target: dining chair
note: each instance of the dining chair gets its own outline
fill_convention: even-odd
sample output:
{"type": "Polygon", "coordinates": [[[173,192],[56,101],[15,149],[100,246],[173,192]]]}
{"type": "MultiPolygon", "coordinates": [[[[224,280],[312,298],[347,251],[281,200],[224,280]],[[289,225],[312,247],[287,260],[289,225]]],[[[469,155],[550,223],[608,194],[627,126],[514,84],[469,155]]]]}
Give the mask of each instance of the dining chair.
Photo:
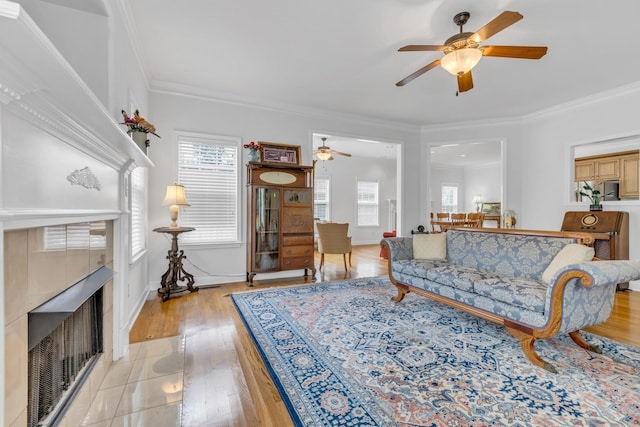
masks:
{"type": "Polygon", "coordinates": [[[467,216],[467,221],[466,226],[472,228],[483,228],[484,214],[480,212],[476,212],[474,213],[468,213],[467,216]]]}
{"type": "Polygon", "coordinates": [[[455,227],[456,226],[462,226],[465,224],[466,218],[466,213],[452,213],[451,216],[451,226],[455,227]]]}
{"type": "Polygon", "coordinates": [[[316,225],[318,233],[318,252],[320,253],[321,257],[319,270],[322,271],[324,263],[324,254],[342,254],[344,263],[345,271],[349,270],[347,267],[346,254],[349,253],[349,266],[351,266],[352,247],[351,242],[351,236],[347,236],[349,223],[317,223],[316,225]]]}

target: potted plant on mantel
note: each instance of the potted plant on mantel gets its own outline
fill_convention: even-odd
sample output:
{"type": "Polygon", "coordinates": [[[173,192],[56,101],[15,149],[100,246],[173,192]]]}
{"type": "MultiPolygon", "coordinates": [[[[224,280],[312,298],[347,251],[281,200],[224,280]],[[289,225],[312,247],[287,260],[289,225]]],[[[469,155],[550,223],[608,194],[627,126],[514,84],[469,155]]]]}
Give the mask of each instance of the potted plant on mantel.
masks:
{"type": "Polygon", "coordinates": [[[128,128],[127,132],[145,154],[147,154],[147,149],[150,144],[148,138],[148,134],[150,133],[159,138],[161,137],[155,133],[156,129],[155,126],[139,115],[139,111],[136,109],[132,118],[123,110],[121,110],[124,120],[123,124],[127,126],[128,128]]]}
{"type": "Polygon", "coordinates": [[[602,211],[603,208],[601,203],[603,196],[598,188],[601,183],[595,182],[594,186],[591,186],[588,182],[584,181],[584,184],[582,188],[579,193],[580,195],[588,198],[591,202],[590,207],[590,211],[602,211]]]}

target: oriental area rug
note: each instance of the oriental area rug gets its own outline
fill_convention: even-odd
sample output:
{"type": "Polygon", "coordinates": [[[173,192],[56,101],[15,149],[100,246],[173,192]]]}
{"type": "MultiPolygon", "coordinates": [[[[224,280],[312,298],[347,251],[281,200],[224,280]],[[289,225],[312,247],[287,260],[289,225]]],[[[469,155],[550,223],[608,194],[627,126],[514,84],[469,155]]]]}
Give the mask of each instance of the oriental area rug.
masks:
{"type": "Polygon", "coordinates": [[[400,304],[390,300],[396,293],[388,278],[380,277],[235,293],[232,297],[296,425],[307,426],[607,426],[640,425],[640,349],[590,334],[582,333],[588,341],[603,348],[602,356],[580,348],[565,336],[535,342],[541,358],[554,364],[560,373],[553,374],[531,364],[522,353],[519,342],[502,327],[417,295],[409,293],[400,304]]]}

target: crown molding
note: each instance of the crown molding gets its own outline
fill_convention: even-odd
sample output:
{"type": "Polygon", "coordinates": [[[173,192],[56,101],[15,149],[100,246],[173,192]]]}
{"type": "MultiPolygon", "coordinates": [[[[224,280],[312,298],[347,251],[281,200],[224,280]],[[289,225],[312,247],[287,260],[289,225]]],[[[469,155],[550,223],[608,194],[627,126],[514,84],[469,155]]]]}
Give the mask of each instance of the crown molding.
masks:
{"type": "Polygon", "coordinates": [[[639,81],[609,90],[600,92],[564,103],[560,104],[532,113],[523,116],[522,119],[528,122],[555,115],[560,113],[564,113],[581,109],[598,103],[634,93],[640,92],[640,81],[639,81]]]}
{"type": "Polygon", "coordinates": [[[270,100],[246,96],[175,83],[155,80],[151,85],[151,91],[153,92],[199,99],[207,101],[259,109],[311,118],[321,118],[344,121],[408,132],[417,132],[421,130],[419,126],[405,123],[385,120],[371,117],[332,111],[290,104],[275,102],[270,100]]]}

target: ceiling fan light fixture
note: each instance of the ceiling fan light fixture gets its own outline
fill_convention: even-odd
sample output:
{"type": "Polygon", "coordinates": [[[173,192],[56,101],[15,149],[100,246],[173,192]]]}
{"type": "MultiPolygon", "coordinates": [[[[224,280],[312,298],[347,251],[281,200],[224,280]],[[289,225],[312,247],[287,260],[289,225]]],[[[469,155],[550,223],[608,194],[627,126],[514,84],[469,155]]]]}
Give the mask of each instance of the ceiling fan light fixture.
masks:
{"type": "Polygon", "coordinates": [[[324,161],[331,159],[331,152],[329,151],[321,150],[316,153],[317,157],[321,160],[324,161]]]}
{"type": "Polygon", "coordinates": [[[482,56],[482,51],[478,48],[463,48],[461,49],[454,50],[448,53],[441,59],[440,63],[443,68],[454,76],[461,76],[471,70],[480,60],[482,56]]]}

